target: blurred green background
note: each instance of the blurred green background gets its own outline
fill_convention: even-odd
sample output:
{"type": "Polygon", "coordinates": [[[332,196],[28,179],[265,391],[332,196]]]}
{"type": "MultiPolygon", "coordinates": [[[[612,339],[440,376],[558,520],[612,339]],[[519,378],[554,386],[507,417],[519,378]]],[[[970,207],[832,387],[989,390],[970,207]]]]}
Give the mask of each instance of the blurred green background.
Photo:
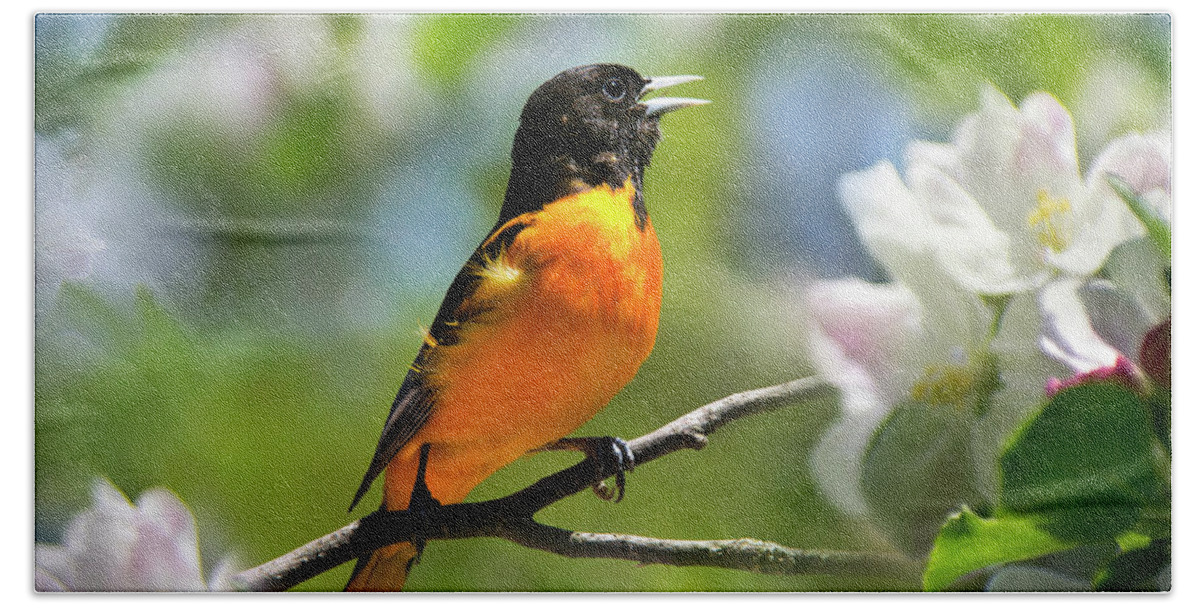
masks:
{"type": "MultiPolygon", "coordinates": [[[[707,79],[670,93],[711,99],[712,105],[671,115],[647,179],[646,198],[664,249],[666,275],[659,343],[635,380],[578,434],[638,436],[710,400],[806,374],[800,293],[812,278],[849,275],[886,279],[855,239],[836,198],[837,176],[900,155],[910,138],[946,141],[988,81],[1016,100],[1037,89],[1054,93],[1075,117],[1082,167],[1116,134],[1170,126],[1170,21],[1164,15],[587,15],[41,15],[36,18],[35,186],[36,300],[36,539],[57,543],[70,516],[88,505],[89,479],[104,475],[132,497],[155,485],[172,489],[195,511],[206,565],[232,552],[245,567],[270,559],[366,513],[378,500],[378,487],[353,516],[344,512],[373,450],[384,416],[451,277],[495,220],[507,178],[509,147],[523,100],[540,83],[567,67],[599,61],[627,63],[647,75],[700,74],[707,79]]],[[[806,454],[837,410],[824,402],[757,417],[724,429],[704,452],[676,454],[633,472],[626,500],[616,506],[583,492],[544,511],[541,521],[574,529],[693,539],[757,537],[796,547],[883,550],[887,546],[828,505],[811,482],[806,454]]],[[[642,567],[614,560],[572,560],[484,539],[433,542],[408,582],[411,590],[783,590],[914,588],[918,582],[768,576],[706,568],[642,567]]],[[[575,460],[570,454],[546,454],[516,462],[475,490],[472,500],[501,496],[575,460]]],[[[299,586],[306,590],[341,589],[350,571],[347,565],[299,586]]]]}

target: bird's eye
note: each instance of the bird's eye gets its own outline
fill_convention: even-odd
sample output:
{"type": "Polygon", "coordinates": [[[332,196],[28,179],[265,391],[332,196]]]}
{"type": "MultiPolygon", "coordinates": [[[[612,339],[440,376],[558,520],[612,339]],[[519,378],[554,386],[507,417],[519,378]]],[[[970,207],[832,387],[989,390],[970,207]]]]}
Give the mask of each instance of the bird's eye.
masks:
{"type": "Polygon", "coordinates": [[[624,82],[619,79],[610,79],[604,86],[602,90],[606,97],[612,101],[619,101],[625,97],[626,93],[626,86],[624,82]]]}

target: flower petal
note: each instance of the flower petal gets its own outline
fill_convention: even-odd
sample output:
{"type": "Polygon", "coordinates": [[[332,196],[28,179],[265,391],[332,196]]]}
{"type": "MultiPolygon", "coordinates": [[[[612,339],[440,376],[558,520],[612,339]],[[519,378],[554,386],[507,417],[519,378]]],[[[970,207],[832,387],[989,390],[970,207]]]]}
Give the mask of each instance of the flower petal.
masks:
{"type": "Polygon", "coordinates": [[[139,515],[137,540],[130,549],[131,570],[136,573],[136,584],[142,590],[177,591],[200,591],[206,589],[201,573],[195,526],[191,513],[173,493],[160,489],[152,489],[143,494],[138,501],[139,515]]]}
{"type": "Polygon", "coordinates": [[[70,591],[71,561],[67,550],[63,547],[39,543],[35,545],[35,590],[40,591],[70,591]]]}
{"type": "Polygon", "coordinates": [[[39,545],[36,554],[38,572],[35,583],[39,590],[104,591],[201,591],[206,589],[201,573],[194,520],[184,504],[172,493],[157,488],[143,494],[135,507],[107,480],[99,479],[93,485],[93,505],[74,518],[64,532],[64,546],[39,545]]]}
{"type": "MultiPolygon", "coordinates": [[[[1097,158],[1089,172],[1088,179],[1089,184],[1102,182],[1107,174],[1117,175],[1139,194],[1161,190],[1169,196],[1172,192],[1172,159],[1170,133],[1160,131],[1146,134],[1130,134],[1113,140],[1097,158]]],[[[1159,208],[1164,218],[1171,218],[1171,208],[1159,208]]]]}
{"type": "Polygon", "coordinates": [[[1165,132],[1155,132],[1148,134],[1130,134],[1112,141],[1094,162],[1087,179],[1088,195],[1100,205],[1111,205],[1120,210],[1118,223],[1103,227],[1112,230],[1118,230],[1119,242],[1144,234],[1145,230],[1112,189],[1107,180],[1108,175],[1115,175],[1127,183],[1145,202],[1158,211],[1162,218],[1170,224],[1172,217],[1172,160],[1170,135],[1165,132]]]}
{"type": "Polygon", "coordinates": [[[1154,322],[1151,316],[1132,296],[1123,292],[1112,282],[1098,279],[1086,282],[1078,292],[1087,309],[1092,327],[1102,340],[1130,359],[1135,360],[1143,338],[1150,329],[1154,322]]]}
{"type": "Polygon", "coordinates": [[[890,401],[905,397],[914,375],[907,367],[906,355],[922,332],[920,304],[908,288],[898,285],[876,285],[857,279],[819,281],[810,288],[808,306],[812,324],[810,338],[812,359],[817,370],[830,381],[849,388],[862,387],[862,391],[872,393],[890,401]]]}
{"type": "Polygon", "coordinates": [[[1078,293],[1083,281],[1076,279],[1059,279],[1041,289],[1038,301],[1043,320],[1043,333],[1040,345],[1046,354],[1056,359],[1077,373],[1087,372],[1099,368],[1115,365],[1119,353],[1097,335],[1092,326],[1084,304],[1078,293]]]}
{"type": "Polygon", "coordinates": [[[883,161],[866,170],[843,175],[839,182],[839,193],[843,206],[852,220],[862,241],[876,259],[894,274],[903,269],[914,251],[930,250],[933,240],[933,221],[927,207],[917,199],[904,183],[896,169],[890,162],[883,161]]]}
{"type": "Polygon", "coordinates": [[[1169,137],[1164,132],[1148,135],[1129,135],[1113,141],[1098,158],[1089,172],[1085,191],[1075,202],[1073,212],[1075,233],[1070,246],[1062,252],[1049,254],[1049,263],[1071,274],[1083,276],[1095,273],[1114,249],[1121,244],[1145,234],[1145,229],[1108,183],[1107,176],[1113,174],[1128,182],[1135,192],[1169,221],[1171,210],[1171,163],[1169,137]]]}
{"type": "Polygon", "coordinates": [[[208,589],[211,591],[237,591],[239,589],[235,581],[235,577],[242,569],[238,564],[236,559],[232,556],[225,556],[213,569],[208,581],[208,589]]]}
{"type": "Polygon", "coordinates": [[[1060,102],[1047,93],[1035,91],[1023,100],[1020,110],[1022,134],[1017,153],[1017,166],[1025,171],[1056,176],[1067,174],[1078,178],[1079,165],[1076,154],[1075,129],[1071,116],[1060,102]]]}
{"type": "Polygon", "coordinates": [[[1020,275],[1010,259],[1011,244],[1009,236],[1000,230],[980,206],[961,186],[942,171],[932,166],[919,164],[910,167],[908,173],[912,189],[917,199],[927,203],[932,222],[926,231],[935,237],[934,242],[940,264],[960,286],[973,293],[1004,294],[1029,288],[1035,279],[1020,275]]]}
{"type": "Polygon", "coordinates": [[[840,419],[827,431],[812,452],[810,461],[816,478],[824,493],[843,511],[858,515],[866,514],[867,507],[859,488],[863,453],[875,430],[911,381],[899,360],[902,352],[920,331],[919,304],[908,290],[901,286],[873,285],[857,279],[817,282],[809,293],[809,306],[813,321],[810,352],[819,373],[842,390],[840,419]]]}

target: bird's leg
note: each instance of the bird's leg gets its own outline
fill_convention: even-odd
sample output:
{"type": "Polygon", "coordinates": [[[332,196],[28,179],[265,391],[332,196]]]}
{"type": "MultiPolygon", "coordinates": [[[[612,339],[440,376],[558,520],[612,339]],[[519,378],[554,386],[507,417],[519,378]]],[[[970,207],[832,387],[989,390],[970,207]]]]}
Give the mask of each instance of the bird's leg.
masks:
{"type": "Polygon", "coordinates": [[[597,469],[602,472],[615,470],[615,480],[616,490],[614,499],[614,491],[601,480],[592,486],[593,492],[602,499],[619,502],[623,499],[625,492],[625,472],[634,470],[635,458],[627,442],[618,437],[573,437],[563,438],[536,449],[534,452],[566,450],[580,451],[596,464],[597,469]]]}
{"type": "MultiPolygon", "coordinates": [[[[425,479],[431,444],[425,443],[420,446],[419,462],[416,477],[408,506],[408,511],[418,513],[442,506],[440,502],[433,497],[426,483],[425,479]]],[[[418,534],[412,540],[417,552],[410,564],[410,568],[419,562],[426,544],[424,537],[418,534]]]]}

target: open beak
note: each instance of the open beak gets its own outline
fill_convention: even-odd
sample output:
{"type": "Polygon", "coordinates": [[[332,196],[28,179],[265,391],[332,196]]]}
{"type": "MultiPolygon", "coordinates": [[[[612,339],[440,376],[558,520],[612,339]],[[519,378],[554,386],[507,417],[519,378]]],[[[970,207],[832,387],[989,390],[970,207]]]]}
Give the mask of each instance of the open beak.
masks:
{"type": "MultiPolygon", "coordinates": [[[[656,117],[671,111],[683,108],[711,103],[709,100],[674,97],[660,97],[640,102],[646,107],[646,117],[656,117]]],[[[649,93],[667,87],[704,79],[700,76],[686,75],[678,76],[652,77],[644,86],[639,95],[639,99],[649,93]]]]}

